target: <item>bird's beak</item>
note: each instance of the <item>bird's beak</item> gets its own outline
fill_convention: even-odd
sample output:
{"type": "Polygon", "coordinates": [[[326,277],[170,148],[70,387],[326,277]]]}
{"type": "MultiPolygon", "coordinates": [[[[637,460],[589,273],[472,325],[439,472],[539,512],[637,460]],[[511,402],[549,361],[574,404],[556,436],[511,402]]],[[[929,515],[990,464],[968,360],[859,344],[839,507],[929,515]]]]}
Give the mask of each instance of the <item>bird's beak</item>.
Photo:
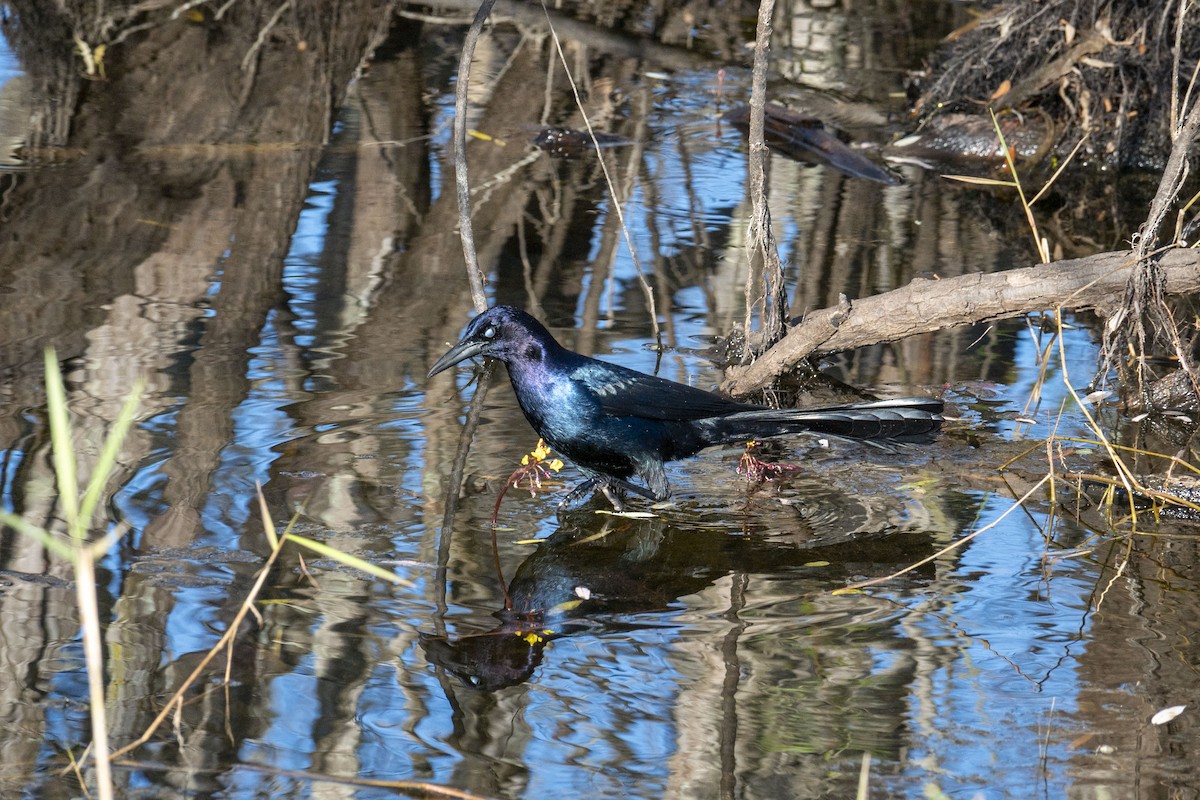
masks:
{"type": "Polygon", "coordinates": [[[434,363],[427,375],[427,379],[439,373],[460,362],[483,353],[487,345],[485,342],[464,340],[455,345],[434,363]]]}

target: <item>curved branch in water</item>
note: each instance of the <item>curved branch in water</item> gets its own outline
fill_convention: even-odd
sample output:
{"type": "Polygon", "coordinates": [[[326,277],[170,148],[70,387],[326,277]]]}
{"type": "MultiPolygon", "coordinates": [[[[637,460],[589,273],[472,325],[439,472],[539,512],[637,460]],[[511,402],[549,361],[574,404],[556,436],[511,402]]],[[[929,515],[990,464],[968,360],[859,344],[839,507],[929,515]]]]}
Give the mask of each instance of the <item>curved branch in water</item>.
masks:
{"type": "MultiPolygon", "coordinates": [[[[785,337],[748,367],[730,367],[721,388],[735,397],[759,390],[806,358],[825,355],[961,325],[993,321],[1063,307],[1109,313],[1120,306],[1128,278],[1138,262],[1131,252],[1107,252],[1083,258],[990,274],[975,273],[941,280],[916,279],[905,287],[859,300],[846,300],[838,306],[808,313],[794,325],[785,337]]],[[[1200,252],[1189,249],[1168,250],[1158,262],[1165,275],[1165,294],[1182,295],[1200,292],[1200,252]]]]}

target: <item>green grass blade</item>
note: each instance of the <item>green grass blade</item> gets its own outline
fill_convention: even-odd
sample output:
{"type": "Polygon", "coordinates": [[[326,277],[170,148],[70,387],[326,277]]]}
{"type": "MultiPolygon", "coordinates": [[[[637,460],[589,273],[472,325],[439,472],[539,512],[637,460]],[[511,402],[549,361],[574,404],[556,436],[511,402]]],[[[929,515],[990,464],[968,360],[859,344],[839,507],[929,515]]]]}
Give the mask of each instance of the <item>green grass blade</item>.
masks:
{"type": "Polygon", "coordinates": [[[389,571],[369,562],[320,542],[292,533],[287,533],[286,538],[323,556],[334,559],[346,565],[378,578],[400,585],[409,587],[414,586],[411,582],[389,571]]]}
{"type": "MultiPolygon", "coordinates": [[[[279,545],[277,532],[270,514],[268,506],[260,483],[256,481],[256,487],[260,508],[263,528],[264,532],[273,551],[278,549],[279,545]]],[[[290,522],[288,526],[289,532],[292,523],[290,522]]],[[[292,522],[296,521],[294,516],[292,522]]]]}
{"type": "Polygon", "coordinates": [[[80,522],[85,532],[91,526],[95,509],[110,478],[122,445],[133,423],[137,409],[145,384],[144,380],[139,379],[135,384],[124,404],[105,441],[101,454],[91,474],[89,482],[79,507],[80,522]]]}
{"type": "Polygon", "coordinates": [[[78,562],[78,549],[68,544],[52,533],[40,527],[28,522],[23,518],[8,511],[0,510],[0,523],[9,526],[21,534],[29,537],[37,541],[47,550],[64,559],[74,564],[78,562]]]}
{"type": "Polygon", "coordinates": [[[57,479],[60,504],[71,536],[81,541],[86,530],[79,523],[79,491],[76,474],[76,465],[71,440],[66,396],[55,350],[48,347],[44,354],[44,364],[48,415],[50,425],[53,463],[57,479]]]}

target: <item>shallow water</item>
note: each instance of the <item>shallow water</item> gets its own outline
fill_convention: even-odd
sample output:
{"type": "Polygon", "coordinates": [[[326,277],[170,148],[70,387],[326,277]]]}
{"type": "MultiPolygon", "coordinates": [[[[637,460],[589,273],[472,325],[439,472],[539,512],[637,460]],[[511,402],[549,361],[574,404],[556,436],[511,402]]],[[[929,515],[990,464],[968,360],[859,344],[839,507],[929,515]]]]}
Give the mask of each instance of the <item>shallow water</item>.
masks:
{"type": "MultiPolygon", "coordinates": [[[[1003,472],[996,469],[1050,434],[1094,438],[1066,389],[1058,355],[1041,371],[1038,339],[1023,321],[929,335],[830,359],[828,374],[883,395],[944,394],[954,419],[935,444],[894,452],[800,439],[769,446],[762,457],[790,467],[759,485],[737,473],[741,448],[717,449],[668,470],[676,495],[648,520],[554,510],[575,473],[570,465],[538,494],[510,488],[491,526],[498,491],[536,442],[497,367],[466,460],[461,496],[447,514],[453,464],[480,374],[467,365],[427,382],[423,374],[471,316],[447,178],[450,72],[459,30],[430,25],[420,46],[388,47],[354,86],[326,145],[207,155],[208,179],[135,228],[118,257],[97,246],[75,271],[7,259],[0,281],[8,307],[0,411],[4,503],[38,522],[56,519],[40,374],[41,347],[55,343],[65,364],[81,460],[88,465],[135,376],[149,385],[107,501],[107,522],[130,530],[100,566],[113,743],[133,741],[231,621],[268,553],[254,490],[261,483],[278,526],[298,508],[297,532],[395,570],[413,584],[395,588],[320,557],[288,550],[236,642],[226,685],[224,655],[208,668],[181,712],[116,770],[122,797],[395,796],[394,789],[332,780],[429,781],[493,797],[851,797],[864,774],[872,797],[1191,797],[1197,795],[1195,707],[1164,727],[1148,722],[1159,707],[1195,702],[1198,600],[1193,529],[1183,524],[1128,526],[1038,492],[1014,506],[1047,471],[1044,446],[1003,472]],[[925,565],[855,593],[834,592],[930,558],[925,565]],[[422,117],[394,110],[417,81],[422,117]],[[282,176],[305,176],[295,204],[282,176]]],[[[632,142],[605,150],[642,268],[650,276],[665,349],[656,351],[647,305],[593,157],[559,162],[524,146],[540,117],[549,47],[501,28],[480,59],[501,87],[476,99],[475,128],[504,140],[472,143],[480,251],[490,271],[489,298],[535,310],[568,347],[699,386],[720,383],[709,349],[744,316],[745,150],[736,131],[715,121],[728,98],[749,92],[745,70],[678,69],[616,56],[597,57],[588,76],[604,128],[632,142]]],[[[771,205],[796,313],[906,284],[914,277],[1029,266],[1035,254],[1015,204],[944,182],[934,170],[903,165],[904,185],[882,187],[774,156],[771,205]]],[[[0,795],[66,797],[80,791],[59,769],[89,741],[86,685],[69,567],[10,531],[3,538],[0,694],[6,709],[0,795]]],[[[823,31],[848,46],[818,80],[883,104],[938,30],[953,28],[952,4],[926,3],[911,28],[831,10],[794,11],[789,42],[823,31]],[[883,35],[896,62],[863,64],[863,47],[883,35]]],[[[98,215],[105,192],[87,179],[84,162],[11,174],[8,192],[53,224],[55,186],[78,186],[77,203],[98,215]]],[[[1086,318],[1063,335],[1070,383],[1085,387],[1097,358],[1086,318]]],[[[1102,407],[1104,429],[1130,443],[1140,435],[1102,407]]],[[[780,69],[793,76],[813,69],[816,46],[780,69]]],[[[176,156],[150,155],[133,166],[180,169],[176,156]]],[[[1062,458],[1097,472],[1095,447],[1062,458]]],[[[1106,242],[1111,218],[1088,235],[1106,242]]]]}

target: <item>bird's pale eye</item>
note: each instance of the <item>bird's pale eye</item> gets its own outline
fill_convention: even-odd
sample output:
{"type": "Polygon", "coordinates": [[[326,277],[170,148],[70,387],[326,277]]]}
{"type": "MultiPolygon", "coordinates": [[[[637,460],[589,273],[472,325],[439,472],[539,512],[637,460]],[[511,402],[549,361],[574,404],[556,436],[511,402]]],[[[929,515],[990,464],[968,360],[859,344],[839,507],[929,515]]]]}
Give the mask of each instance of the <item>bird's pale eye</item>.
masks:
{"type": "Polygon", "coordinates": [[[496,328],[493,326],[488,326],[482,333],[483,337],[489,339],[493,339],[496,335],[496,328]]]}

